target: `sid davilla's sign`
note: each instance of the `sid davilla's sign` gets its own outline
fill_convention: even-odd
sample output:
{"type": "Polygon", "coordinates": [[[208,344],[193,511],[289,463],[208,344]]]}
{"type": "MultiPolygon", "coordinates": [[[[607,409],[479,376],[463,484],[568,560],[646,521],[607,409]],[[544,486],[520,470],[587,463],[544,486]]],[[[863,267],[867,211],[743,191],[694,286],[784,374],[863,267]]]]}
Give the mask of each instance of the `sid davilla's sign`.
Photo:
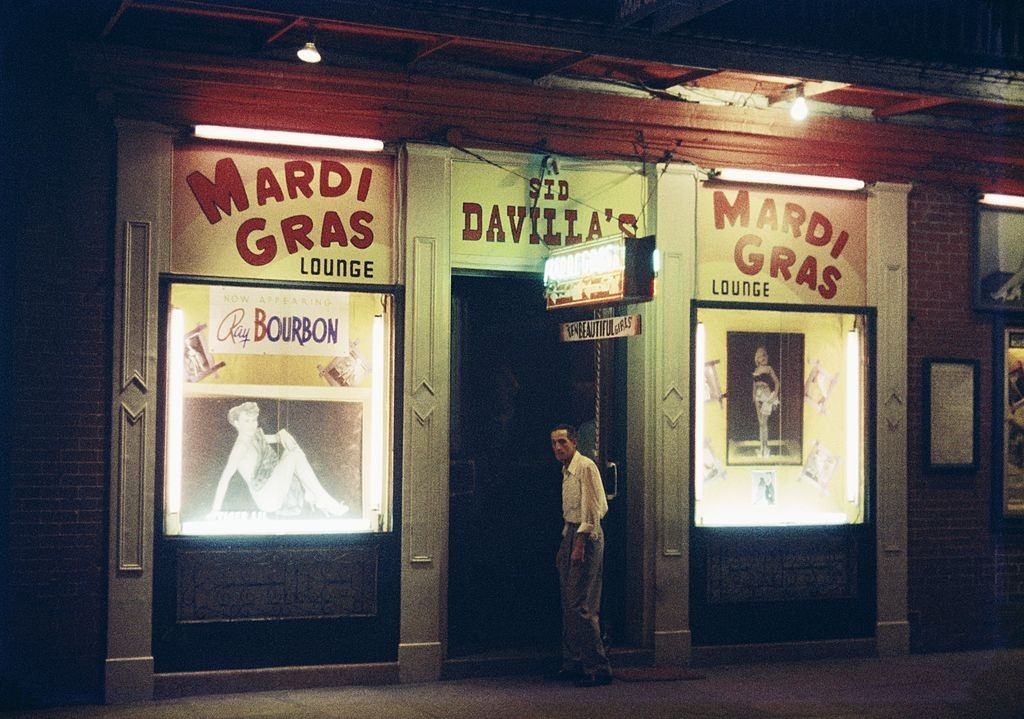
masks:
{"type": "Polygon", "coordinates": [[[561,324],[561,341],[565,342],[578,341],[592,341],[624,337],[636,336],[641,333],[641,318],[639,314],[572,322],[561,324]]]}

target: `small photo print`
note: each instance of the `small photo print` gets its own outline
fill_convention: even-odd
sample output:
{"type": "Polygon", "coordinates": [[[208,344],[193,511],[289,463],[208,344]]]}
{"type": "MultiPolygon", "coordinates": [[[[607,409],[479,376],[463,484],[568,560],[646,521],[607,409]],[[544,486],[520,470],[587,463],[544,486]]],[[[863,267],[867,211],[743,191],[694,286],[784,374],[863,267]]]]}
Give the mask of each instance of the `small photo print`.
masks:
{"type": "Polygon", "coordinates": [[[838,372],[829,372],[822,367],[816,358],[812,363],[807,377],[804,384],[804,392],[805,402],[809,404],[823,416],[827,413],[827,401],[838,380],[838,372]]]}
{"type": "Polygon", "coordinates": [[[186,381],[196,383],[216,372],[225,366],[224,362],[216,363],[208,350],[204,336],[205,324],[200,324],[185,335],[184,352],[184,362],[186,381]]]}
{"type": "Polygon", "coordinates": [[[817,486],[822,492],[826,492],[830,481],[838,465],[839,458],[820,442],[815,440],[799,476],[800,481],[808,481],[817,486]]]}
{"type": "Polygon", "coordinates": [[[752,473],[752,504],[760,506],[774,506],[776,503],[776,472],[773,470],[754,470],[752,473]]]}
{"type": "Polygon", "coordinates": [[[716,402],[721,406],[725,396],[722,390],[717,367],[722,361],[718,359],[706,361],[704,367],[704,402],[716,402]]]}
{"type": "Polygon", "coordinates": [[[721,462],[715,454],[713,450],[709,439],[705,439],[702,457],[703,465],[704,481],[708,482],[725,478],[726,474],[725,470],[721,462]]]}
{"type": "Polygon", "coordinates": [[[329,385],[341,387],[358,385],[370,371],[365,360],[357,350],[358,340],[351,342],[348,354],[334,357],[326,366],[318,365],[318,373],[329,385]]]}

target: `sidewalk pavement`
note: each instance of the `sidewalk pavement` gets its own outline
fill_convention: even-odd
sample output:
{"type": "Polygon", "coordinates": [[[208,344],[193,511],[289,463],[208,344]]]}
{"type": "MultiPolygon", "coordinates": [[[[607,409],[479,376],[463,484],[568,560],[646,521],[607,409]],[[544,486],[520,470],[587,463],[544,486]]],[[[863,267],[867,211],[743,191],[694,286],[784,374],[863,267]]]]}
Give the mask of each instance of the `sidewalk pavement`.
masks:
{"type": "Polygon", "coordinates": [[[79,706],[14,713],[10,719],[277,719],[517,719],[524,718],[577,719],[754,719],[852,719],[856,718],[943,719],[1024,719],[1024,650],[993,650],[872,659],[850,659],[720,666],[698,669],[703,678],[680,681],[640,682],[616,681],[609,686],[585,689],[553,682],[536,675],[446,681],[423,684],[300,690],[193,697],[116,706],[79,706]]]}

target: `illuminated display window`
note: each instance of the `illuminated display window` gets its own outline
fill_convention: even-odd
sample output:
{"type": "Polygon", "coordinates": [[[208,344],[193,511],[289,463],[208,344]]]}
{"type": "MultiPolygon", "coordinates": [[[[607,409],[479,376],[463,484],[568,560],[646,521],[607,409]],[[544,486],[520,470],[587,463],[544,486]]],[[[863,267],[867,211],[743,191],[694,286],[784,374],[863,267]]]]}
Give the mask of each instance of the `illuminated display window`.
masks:
{"type": "Polygon", "coordinates": [[[168,290],[164,494],[164,532],[170,536],[325,534],[388,531],[391,525],[392,407],[393,366],[392,296],[374,293],[173,283],[168,290]]]}
{"type": "Polygon", "coordinates": [[[695,458],[695,526],[745,526],[859,524],[865,521],[865,403],[868,372],[866,322],[862,314],[728,309],[700,307],[694,332],[696,380],[694,416],[695,458]]]}

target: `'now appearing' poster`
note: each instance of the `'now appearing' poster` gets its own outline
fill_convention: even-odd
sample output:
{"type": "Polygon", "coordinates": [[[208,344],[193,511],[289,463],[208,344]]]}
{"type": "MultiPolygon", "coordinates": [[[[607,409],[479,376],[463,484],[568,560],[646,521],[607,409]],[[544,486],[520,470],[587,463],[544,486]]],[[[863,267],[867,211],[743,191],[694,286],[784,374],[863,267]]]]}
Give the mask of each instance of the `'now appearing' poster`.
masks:
{"type": "Polygon", "coordinates": [[[348,293],[307,290],[283,290],[217,286],[210,288],[209,313],[209,333],[210,349],[213,353],[326,356],[347,354],[349,348],[348,327],[348,293]]]}

